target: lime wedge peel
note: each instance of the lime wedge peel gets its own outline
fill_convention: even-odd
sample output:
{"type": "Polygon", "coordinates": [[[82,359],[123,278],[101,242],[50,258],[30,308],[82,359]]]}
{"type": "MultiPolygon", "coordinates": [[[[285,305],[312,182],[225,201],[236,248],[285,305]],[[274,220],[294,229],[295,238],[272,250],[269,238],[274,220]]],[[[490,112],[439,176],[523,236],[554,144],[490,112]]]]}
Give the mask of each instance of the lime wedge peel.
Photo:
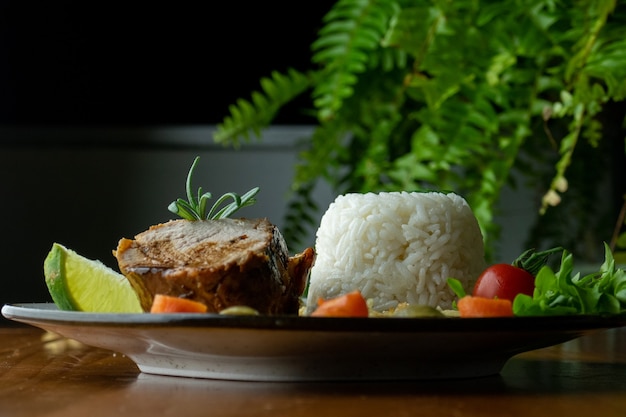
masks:
{"type": "Polygon", "coordinates": [[[99,261],[86,258],[58,243],[54,243],[44,262],[44,274],[47,287],[54,302],[59,309],[64,310],[104,313],[139,313],[143,312],[136,294],[126,277],[103,264],[99,261]]]}

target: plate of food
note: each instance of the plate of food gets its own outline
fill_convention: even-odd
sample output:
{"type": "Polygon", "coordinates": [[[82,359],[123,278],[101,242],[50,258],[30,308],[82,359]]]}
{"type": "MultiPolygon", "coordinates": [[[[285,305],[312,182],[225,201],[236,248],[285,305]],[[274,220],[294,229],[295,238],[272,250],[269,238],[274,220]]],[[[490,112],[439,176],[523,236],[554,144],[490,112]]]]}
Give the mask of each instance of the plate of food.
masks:
{"type": "Polygon", "coordinates": [[[58,310],[53,303],[5,305],[2,312],[5,317],[42,328],[86,344],[125,354],[145,373],[203,378],[256,381],[404,380],[478,377],[499,373],[506,362],[516,354],[568,341],[591,332],[626,325],[626,318],[585,316],[474,318],[326,318],[287,316],[231,316],[207,313],[138,314],[91,313],[58,310]]]}
{"type": "Polygon", "coordinates": [[[183,218],[155,225],[131,239],[122,238],[114,252],[120,272],[55,243],[44,262],[44,277],[54,303],[8,304],[1,311],[9,319],[36,326],[86,344],[122,353],[132,359],[142,372],[202,378],[265,381],[378,380],[465,378],[497,374],[511,357],[522,352],[562,343],[589,333],[626,325],[626,273],[615,266],[610,250],[598,272],[582,276],[574,272],[572,256],[561,248],[541,252],[527,251],[511,264],[486,265],[480,227],[467,202],[458,194],[437,192],[398,192],[339,195],[322,217],[314,246],[292,256],[279,229],[266,219],[229,218],[233,212],[254,202],[257,188],[240,197],[230,192],[208,210],[209,193],[191,193],[191,177],[197,158],[187,178],[187,200],[176,200],[169,209],[183,218]],[[560,268],[556,271],[544,264],[548,256],[562,251],[560,268]],[[233,202],[220,209],[220,205],[231,198],[233,202]]]}

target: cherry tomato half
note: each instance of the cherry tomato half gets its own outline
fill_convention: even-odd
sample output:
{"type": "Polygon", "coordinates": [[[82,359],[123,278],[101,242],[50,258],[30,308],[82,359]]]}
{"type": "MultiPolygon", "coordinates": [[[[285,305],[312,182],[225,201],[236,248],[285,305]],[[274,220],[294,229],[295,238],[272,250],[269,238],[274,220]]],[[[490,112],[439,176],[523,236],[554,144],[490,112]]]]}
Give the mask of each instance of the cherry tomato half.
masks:
{"type": "Polygon", "coordinates": [[[513,301],[516,295],[521,293],[532,296],[534,291],[534,276],[525,270],[510,264],[496,264],[490,266],[481,273],[474,287],[472,295],[479,297],[505,299],[513,301]]]}

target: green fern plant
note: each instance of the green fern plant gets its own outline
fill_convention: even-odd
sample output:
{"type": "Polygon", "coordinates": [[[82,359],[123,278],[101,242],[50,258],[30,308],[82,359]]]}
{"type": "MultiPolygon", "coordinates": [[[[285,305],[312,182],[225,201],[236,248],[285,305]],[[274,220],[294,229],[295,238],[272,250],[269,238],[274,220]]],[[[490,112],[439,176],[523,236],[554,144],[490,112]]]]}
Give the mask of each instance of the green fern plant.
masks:
{"type": "Polygon", "coordinates": [[[309,219],[309,225],[314,227],[312,214],[316,208],[309,196],[319,179],[329,182],[337,193],[429,189],[449,189],[464,195],[474,210],[490,248],[499,231],[493,217],[500,194],[514,170],[526,164],[550,160],[549,181],[537,209],[543,213],[558,204],[568,187],[568,171],[578,161],[576,152],[582,140],[595,149],[603,140],[600,115],[606,106],[626,99],[626,8],[615,0],[580,0],[568,5],[550,0],[457,1],[395,0],[338,0],[325,17],[317,40],[312,45],[311,69],[302,72],[294,69],[261,80],[262,91],[252,93],[252,101],[240,100],[230,108],[230,114],[218,128],[214,139],[220,143],[238,146],[241,140],[251,140],[270,124],[279,110],[300,95],[310,93],[311,113],[316,117],[316,127],[299,157],[293,187],[293,200],[289,207],[285,236],[294,243],[302,232],[302,219],[309,219]]]}
{"type": "Polygon", "coordinates": [[[610,244],[610,248],[613,252],[615,261],[620,264],[626,265],[626,193],[623,197],[624,202],[619,212],[613,235],[610,244]]]}
{"type": "Polygon", "coordinates": [[[250,101],[241,98],[233,105],[229,106],[230,116],[225,118],[214,135],[214,140],[219,143],[229,143],[237,148],[240,144],[240,137],[249,141],[251,131],[257,136],[261,136],[261,130],[272,122],[280,108],[301,94],[313,85],[315,78],[314,74],[304,74],[290,68],[285,75],[276,71],[272,73],[270,77],[262,78],[260,82],[263,92],[253,92],[250,101]]]}

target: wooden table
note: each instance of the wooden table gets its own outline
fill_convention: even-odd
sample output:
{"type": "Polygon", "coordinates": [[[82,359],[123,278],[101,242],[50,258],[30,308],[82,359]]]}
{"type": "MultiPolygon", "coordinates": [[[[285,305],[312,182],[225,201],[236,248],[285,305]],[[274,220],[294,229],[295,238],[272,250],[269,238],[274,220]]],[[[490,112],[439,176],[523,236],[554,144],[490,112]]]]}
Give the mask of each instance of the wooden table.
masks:
{"type": "Polygon", "coordinates": [[[526,353],[510,359],[500,376],[466,380],[383,383],[267,383],[206,380],[141,374],[132,361],[123,355],[109,351],[90,347],[31,327],[0,327],[0,417],[40,416],[85,417],[110,416],[172,416],[181,417],[204,416],[324,416],[403,416],[452,417],[473,416],[574,417],[578,416],[595,417],[626,416],[626,329],[603,331],[557,346],[526,353]]]}

